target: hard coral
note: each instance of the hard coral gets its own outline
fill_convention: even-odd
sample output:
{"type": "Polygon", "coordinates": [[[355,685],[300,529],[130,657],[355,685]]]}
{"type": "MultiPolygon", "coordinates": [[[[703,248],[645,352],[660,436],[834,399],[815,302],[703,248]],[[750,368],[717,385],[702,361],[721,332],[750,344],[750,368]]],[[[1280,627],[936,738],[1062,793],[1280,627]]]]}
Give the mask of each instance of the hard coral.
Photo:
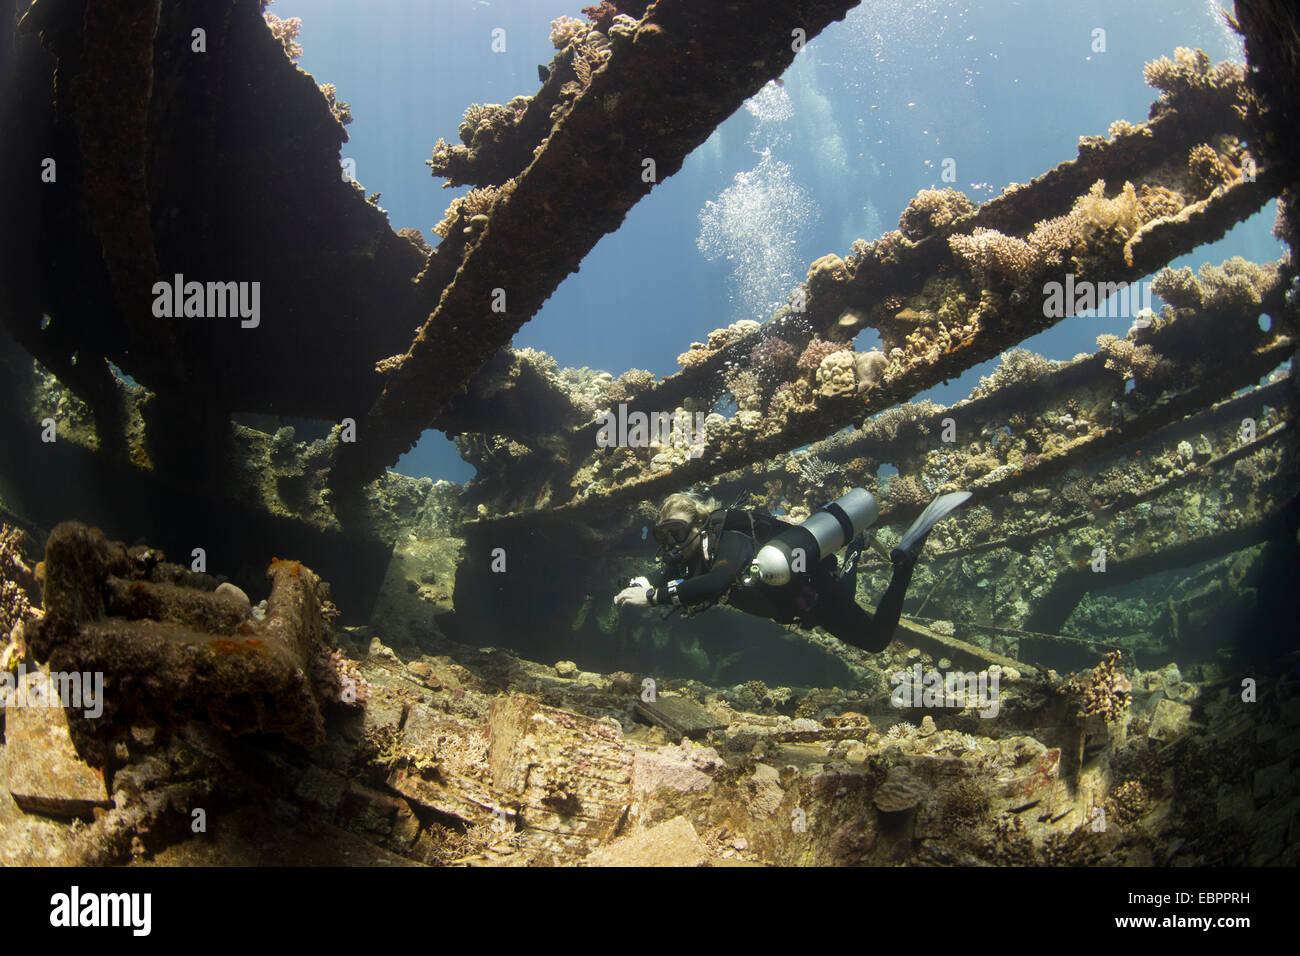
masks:
{"type": "Polygon", "coordinates": [[[1163,187],[1143,184],[1138,193],[1138,218],[1143,224],[1157,219],[1170,217],[1179,213],[1185,204],[1184,197],[1179,193],[1163,187]]]}
{"type": "Polygon", "coordinates": [[[421,253],[427,256],[432,250],[425,239],[422,232],[418,228],[408,227],[397,230],[397,234],[401,237],[405,239],[418,249],[421,253]]]}
{"type": "Polygon", "coordinates": [[[1132,378],[1150,381],[1161,379],[1170,369],[1168,363],[1148,344],[1138,345],[1130,338],[1120,339],[1112,335],[1098,336],[1097,343],[1101,352],[1107,355],[1105,367],[1111,370],[1121,372],[1125,378],[1132,378]]]}
{"type": "Polygon", "coordinates": [[[1201,266],[1199,280],[1189,267],[1174,269],[1166,268],[1156,275],[1152,283],[1152,290],[1171,306],[1184,309],[1253,307],[1259,305],[1268,287],[1277,280],[1277,266],[1272,263],[1262,266],[1235,255],[1218,267],[1207,263],[1201,266]]]}
{"type": "Polygon", "coordinates": [[[734,369],[725,379],[726,385],[739,409],[754,411],[761,410],[762,400],[759,375],[755,371],[748,369],[734,369]]]}
{"type": "Polygon", "coordinates": [[[0,525],[0,645],[8,638],[15,625],[31,618],[33,614],[26,590],[34,583],[34,574],[26,563],[22,550],[23,532],[8,525],[0,525]]]}
{"type": "Polygon", "coordinates": [[[841,350],[827,355],[818,366],[816,374],[819,395],[827,398],[856,392],[856,376],[854,355],[851,351],[841,350]]]}
{"type": "Polygon", "coordinates": [[[338,99],[336,87],[332,84],[327,83],[319,86],[332,115],[341,126],[347,126],[352,122],[353,118],[350,105],[338,99]]]}
{"type": "Polygon", "coordinates": [[[1020,281],[1033,272],[1037,256],[1033,247],[1024,240],[982,227],[976,227],[970,235],[959,234],[948,237],[948,243],[954,254],[977,274],[993,272],[1012,282],[1020,281]]]}
{"type": "Polygon", "coordinates": [[[1090,672],[1085,675],[1074,675],[1066,683],[1065,688],[1070,697],[1078,702],[1081,716],[1099,716],[1108,723],[1121,719],[1128,709],[1132,687],[1120,666],[1121,652],[1115,651],[1108,655],[1090,672]]]}
{"type": "Polygon", "coordinates": [[[351,706],[359,705],[370,696],[370,687],[354,662],[346,658],[336,649],[326,655],[322,649],[312,661],[313,682],[326,700],[351,706]]]}
{"type": "Polygon", "coordinates": [[[632,368],[626,371],[619,377],[618,381],[623,387],[626,394],[630,396],[649,389],[656,383],[655,375],[648,370],[632,368]]]}
{"type": "Polygon", "coordinates": [[[1179,47],[1175,51],[1174,61],[1164,57],[1144,65],[1144,78],[1147,84],[1162,91],[1162,97],[1152,105],[1150,113],[1152,119],[1172,109],[1195,108],[1200,105],[1230,104],[1241,117],[1245,118],[1249,94],[1246,89],[1244,67],[1226,61],[1211,67],[1209,56],[1202,51],[1179,47]]]}
{"type": "Polygon", "coordinates": [[[806,458],[797,460],[798,467],[803,479],[814,486],[820,487],[834,480],[842,480],[842,467],[832,462],[827,462],[815,455],[810,455],[806,458]]]}
{"type": "Polygon", "coordinates": [[[796,367],[803,377],[811,383],[815,380],[818,369],[826,357],[840,351],[851,350],[852,346],[844,343],[826,341],[815,335],[806,347],[796,363],[796,367]]]}
{"type": "Polygon", "coordinates": [[[865,353],[859,353],[856,357],[856,369],[857,389],[859,393],[866,391],[883,377],[885,371],[888,366],[888,361],[883,352],[872,350],[865,353]]]}
{"type": "Polygon", "coordinates": [[[1079,218],[1071,213],[1067,215],[1044,220],[1036,224],[1028,237],[1028,241],[1040,257],[1043,265],[1053,269],[1067,264],[1067,259],[1084,240],[1079,218]]]}
{"type": "Polygon", "coordinates": [[[1087,240],[1097,232],[1115,231],[1123,238],[1129,238],[1137,228],[1138,203],[1135,190],[1131,182],[1125,182],[1120,193],[1114,199],[1105,197],[1105,182],[1099,179],[1087,193],[1076,201],[1072,212],[1078,219],[1083,238],[1087,240]]]}
{"type": "Polygon", "coordinates": [[[530,98],[526,97],[516,97],[507,104],[472,104],[467,108],[461,123],[458,128],[458,133],[463,143],[472,149],[477,149],[487,142],[498,137],[503,129],[514,125],[525,112],[530,98]]]}
{"type": "Polygon", "coordinates": [[[910,240],[917,241],[946,226],[956,219],[973,211],[974,205],[964,194],[951,188],[940,190],[921,190],[910,202],[900,217],[899,224],[901,232],[910,240]]]}
{"type": "Polygon", "coordinates": [[[677,362],[684,370],[705,363],[712,353],[704,343],[692,342],[688,351],[678,355],[677,362]]]}
{"type": "Polygon", "coordinates": [[[750,365],[759,371],[761,377],[771,380],[774,384],[787,378],[793,371],[799,357],[798,349],[785,340],[776,336],[768,336],[750,351],[750,365]]]}
{"type": "Polygon", "coordinates": [[[303,54],[303,46],[296,42],[302,27],[302,19],[297,17],[282,19],[271,13],[264,12],[263,17],[273,36],[282,46],[287,57],[292,61],[298,60],[303,54]]]}
{"type": "Polygon", "coordinates": [[[584,37],[591,28],[589,24],[575,18],[562,16],[551,22],[550,40],[556,49],[562,49],[574,40],[579,40],[584,37]]]}
{"type": "Polygon", "coordinates": [[[452,201],[447,210],[442,221],[434,226],[434,232],[444,238],[448,237],[462,216],[467,223],[478,216],[490,216],[492,210],[497,201],[503,198],[513,190],[514,181],[512,180],[499,186],[488,186],[472,189],[464,196],[452,201]]]}
{"type": "Polygon", "coordinates": [[[621,11],[609,0],[602,0],[599,4],[582,8],[581,12],[590,19],[596,28],[602,31],[607,31],[621,11]]]}
{"type": "Polygon", "coordinates": [[[1191,149],[1188,159],[1188,171],[1193,190],[1193,195],[1198,199],[1202,199],[1210,195],[1215,189],[1232,181],[1232,176],[1218,154],[1212,146],[1203,143],[1191,149]]]}
{"type": "Polygon", "coordinates": [[[1054,368],[1057,364],[1029,350],[1016,348],[1001,354],[1001,363],[991,376],[981,376],[979,384],[972,390],[971,397],[978,398],[988,395],[1002,387],[1019,382],[1035,380],[1054,368]]]}
{"type": "Polygon", "coordinates": [[[1110,819],[1124,827],[1136,822],[1150,810],[1150,801],[1143,785],[1138,780],[1129,780],[1115,789],[1107,798],[1106,805],[1110,819]]]}

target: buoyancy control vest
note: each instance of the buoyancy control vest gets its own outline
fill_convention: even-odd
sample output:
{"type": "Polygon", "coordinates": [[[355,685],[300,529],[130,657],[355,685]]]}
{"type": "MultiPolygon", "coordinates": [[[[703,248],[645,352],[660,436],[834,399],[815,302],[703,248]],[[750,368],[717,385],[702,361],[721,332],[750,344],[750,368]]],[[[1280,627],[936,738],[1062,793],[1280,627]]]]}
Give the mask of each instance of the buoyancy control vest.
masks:
{"type": "MultiPolygon", "coordinates": [[[[730,586],[716,601],[692,609],[692,613],[697,613],[717,603],[724,603],[743,611],[789,624],[808,608],[811,574],[799,575],[787,584],[778,586],[766,585],[751,574],[747,560],[742,564],[730,586]]],[[[724,508],[713,512],[707,520],[704,531],[706,544],[702,570],[706,572],[711,569],[724,533],[739,532],[751,539],[754,554],[775,537],[796,526],[766,512],[724,508]]],[[[814,572],[834,573],[835,557],[829,556],[814,572]]]]}

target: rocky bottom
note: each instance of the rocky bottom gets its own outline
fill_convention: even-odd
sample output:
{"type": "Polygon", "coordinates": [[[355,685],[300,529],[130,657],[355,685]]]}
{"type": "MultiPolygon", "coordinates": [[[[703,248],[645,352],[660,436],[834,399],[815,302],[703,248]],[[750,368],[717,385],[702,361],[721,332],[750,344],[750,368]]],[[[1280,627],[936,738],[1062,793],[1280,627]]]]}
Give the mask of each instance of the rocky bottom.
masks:
{"type": "MultiPolygon", "coordinates": [[[[653,693],[638,675],[586,673],[567,661],[550,668],[495,649],[472,650],[437,637],[427,653],[405,661],[362,628],[343,632],[343,650],[363,680],[362,701],[326,708],[324,744],[309,751],[277,734],[232,735],[199,716],[169,728],[139,722],[116,745],[106,773],[82,761],[60,708],[29,709],[8,727],[0,767],[0,861],[7,865],[161,864],[546,865],[1294,865],[1300,861],[1300,793],[1293,767],[1300,744],[1300,682],[1288,676],[1258,686],[1258,701],[1243,704],[1238,684],[1200,685],[1182,681],[1176,667],[1126,676],[1113,659],[1068,681],[1051,672],[1002,673],[997,716],[981,717],[976,707],[895,709],[887,692],[768,688],[756,682],[722,690],[693,682],[660,681],[653,693]],[[30,792],[35,760],[45,791],[36,802],[30,792]]],[[[916,659],[898,642],[882,658],[883,672],[916,659]]]]}

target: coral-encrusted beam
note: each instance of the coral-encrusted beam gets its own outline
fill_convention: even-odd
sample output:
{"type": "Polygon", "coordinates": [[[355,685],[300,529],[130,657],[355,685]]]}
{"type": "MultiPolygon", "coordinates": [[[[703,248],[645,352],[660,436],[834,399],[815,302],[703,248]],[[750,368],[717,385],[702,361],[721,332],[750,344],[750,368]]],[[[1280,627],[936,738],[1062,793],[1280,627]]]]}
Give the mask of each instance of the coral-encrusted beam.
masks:
{"type": "Polygon", "coordinates": [[[798,48],[855,5],[857,0],[745,0],[721,6],[690,0],[658,0],[647,12],[631,40],[619,44],[517,182],[511,194],[497,206],[481,238],[470,252],[357,432],[357,442],[340,447],[334,482],[351,485],[376,476],[411,446],[439,412],[464,389],[469,378],[514,335],[603,236],[618,229],[628,210],[657,183],[680,169],[687,155],[748,98],[789,66],[798,48]]]}
{"type": "MultiPolygon", "coordinates": [[[[575,498],[549,512],[552,517],[564,519],[608,513],[726,473],[813,442],[904,401],[1039,332],[1059,321],[1047,315],[1040,297],[1026,296],[1018,305],[1002,309],[998,322],[976,332],[973,336],[932,361],[920,356],[905,357],[863,396],[850,395],[824,399],[818,406],[790,413],[779,430],[750,438],[726,440],[709,447],[708,453],[652,475],[641,476],[608,489],[586,494],[575,488],[575,498]]],[[[1232,226],[1256,211],[1281,190],[1278,172],[1266,169],[1253,181],[1234,183],[1200,203],[1190,204],[1178,216],[1162,221],[1134,251],[1132,265],[1125,262],[1122,247],[1111,242],[1095,250],[1095,257],[1080,266],[1080,281],[1135,281],[1181,254],[1222,237],[1232,226]]],[[[492,518],[494,525],[527,519],[527,515],[503,515],[492,518]]],[[[1254,376],[1281,360],[1281,355],[1271,354],[1254,376]]],[[[851,286],[853,277],[844,277],[839,284],[851,286]]],[[[1223,349],[1221,355],[1236,355],[1232,349],[1223,349]]],[[[1218,397],[1218,393],[1206,396],[1208,402],[1218,397]]]]}

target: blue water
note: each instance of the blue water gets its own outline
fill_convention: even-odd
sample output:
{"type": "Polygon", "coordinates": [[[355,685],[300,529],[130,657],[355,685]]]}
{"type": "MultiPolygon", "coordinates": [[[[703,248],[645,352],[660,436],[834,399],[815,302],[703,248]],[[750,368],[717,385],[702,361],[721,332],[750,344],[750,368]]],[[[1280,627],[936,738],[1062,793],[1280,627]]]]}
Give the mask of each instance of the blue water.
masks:
{"type": "MultiPolygon", "coordinates": [[[[1074,156],[1080,135],[1104,135],[1113,120],[1143,121],[1156,94],[1142,82],[1142,64],[1183,46],[1203,48],[1213,60],[1244,61],[1239,38],[1222,23],[1215,0],[1103,0],[1083,5],[1062,0],[924,4],[867,1],[806,46],[783,77],[784,87],[771,84],[732,117],[671,176],[631,211],[620,231],[603,239],[513,342],[547,351],[563,366],[591,366],[618,374],[632,366],[668,376],[688,344],[739,318],[765,319],[816,258],[897,227],[898,216],[918,190],[953,185],[979,203],[1074,156]],[[956,183],[940,181],[944,160],[956,161],[956,183]]],[[[550,61],[549,23],[561,15],[578,17],[585,0],[278,0],[269,12],[303,20],[301,66],[351,105],[354,118],[344,150],[367,193],[379,192],[394,228],[419,227],[430,241],[448,203],[466,190],[443,190],[424,165],[438,136],[455,143],[463,111],[471,102],[501,102],[538,89],[536,65],[550,61]],[[491,52],[492,30],[505,29],[506,52],[491,52]]],[[[1281,247],[1270,234],[1275,203],[1219,241],[1172,265],[1197,265],[1239,255],[1261,262],[1277,258],[1281,247]]],[[[1126,333],[1131,320],[1080,315],[1023,344],[1053,359],[1095,350],[1097,335],[1126,333]]],[[[464,481],[474,473],[442,435],[431,431],[396,467],[407,474],[464,481]]],[[[947,404],[965,397],[995,360],[920,396],[947,404]]]]}

